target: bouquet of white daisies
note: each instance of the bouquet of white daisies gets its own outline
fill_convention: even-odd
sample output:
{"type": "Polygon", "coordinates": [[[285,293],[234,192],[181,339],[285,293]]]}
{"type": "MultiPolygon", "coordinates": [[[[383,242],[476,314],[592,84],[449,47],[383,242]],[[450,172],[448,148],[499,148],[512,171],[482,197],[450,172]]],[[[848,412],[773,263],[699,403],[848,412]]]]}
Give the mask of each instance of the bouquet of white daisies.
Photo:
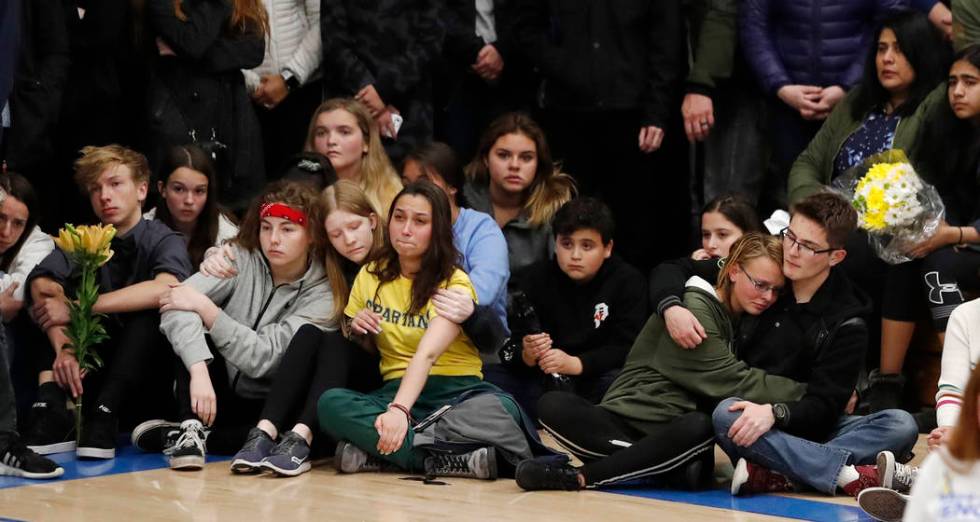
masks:
{"type": "Polygon", "coordinates": [[[833,181],[833,187],[850,201],[858,213],[858,226],[867,232],[871,245],[879,257],[890,264],[899,264],[912,259],[907,253],[912,247],[934,235],[942,222],[944,214],[944,206],[936,189],[922,180],[916,173],[902,150],[889,150],[870,157],[833,181]]]}

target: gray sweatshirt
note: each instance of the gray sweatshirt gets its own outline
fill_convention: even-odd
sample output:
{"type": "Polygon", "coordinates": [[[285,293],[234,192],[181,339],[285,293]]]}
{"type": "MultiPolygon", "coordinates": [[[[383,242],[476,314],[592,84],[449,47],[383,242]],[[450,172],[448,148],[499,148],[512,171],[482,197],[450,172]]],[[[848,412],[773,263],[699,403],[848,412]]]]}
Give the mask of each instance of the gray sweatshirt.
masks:
{"type": "Polygon", "coordinates": [[[226,280],[197,273],[183,283],[200,291],[222,308],[210,331],[206,330],[199,315],[193,312],[169,311],[162,314],[160,327],[187,368],[200,361],[210,362],[213,358],[204,335],[209,335],[216,349],[225,358],[233,391],[246,398],[262,398],[267,393],[269,384],[292,337],[305,324],[313,324],[322,329],[335,328],[327,319],[333,310],[332,297],[322,263],[315,260],[299,280],[275,286],[267,263],[261,253],[247,251],[233,244],[237,275],[226,280]]]}

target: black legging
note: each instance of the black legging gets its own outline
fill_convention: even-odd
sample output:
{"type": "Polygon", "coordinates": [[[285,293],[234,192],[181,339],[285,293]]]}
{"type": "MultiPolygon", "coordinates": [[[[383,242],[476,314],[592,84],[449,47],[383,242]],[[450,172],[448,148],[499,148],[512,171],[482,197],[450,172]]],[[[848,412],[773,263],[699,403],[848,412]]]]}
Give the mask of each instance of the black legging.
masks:
{"type": "Polygon", "coordinates": [[[378,357],[345,338],[339,331],[323,331],[311,325],[305,325],[297,331],[284,354],[262,411],[261,418],[271,421],[280,432],[291,427],[293,419],[313,429],[318,426],[316,408],[317,402],[324,391],[334,388],[346,388],[365,392],[381,387],[378,357]]]}
{"type": "Polygon", "coordinates": [[[953,247],[944,247],[931,253],[923,260],[921,270],[925,298],[929,308],[934,327],[939,331],[945,331],[949,317],[953,309],[964,302],[963,290],[980,290],[980,276],[977,271],[980,267],[980,252],[969,248],[958,249],[953,247]]]}
{"type": "Polygon", "coordinates": [[[542,396],[537,406],[542,426],[570,451],[586,463],[579,471],[584,475],[586,485],[592,487],[608,485],[667,474],[698,459],[713,460],[714,434],[710,415],[695,411],[641,431],[619,416],[599,406],[591,404],[585,398],[569,392],[549,392],[542,396]]]}

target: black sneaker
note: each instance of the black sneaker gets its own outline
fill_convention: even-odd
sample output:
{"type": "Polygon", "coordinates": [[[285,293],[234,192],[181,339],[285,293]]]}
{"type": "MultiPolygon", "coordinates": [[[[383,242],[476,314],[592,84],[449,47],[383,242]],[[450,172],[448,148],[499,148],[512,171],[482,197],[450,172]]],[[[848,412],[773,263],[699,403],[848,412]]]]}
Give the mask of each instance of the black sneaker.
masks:
{"type": "Polygon", "coordinates": [[[39,400],[33,404],[29,417],[28,427],[24,436],[24,442],[30,450],[42,455],[74,451],[76,447],[75,425],[73,414],[66,409],[64,402],[39,400]]]}
{"type": "Polygon", "coordinates": [[[261,462],[262,467],[282,476],[296,476],[311,470],[310,455],[310,447],[304,438],[292,431],[288,431],[282,435],[279,442],[261,462]]]}
{"type": "Polygon", "coordinates": [[[581,489],[578,477],[578,470],[569,464],[568,457],[564,455],[554,455],[525,460],[519,463],[516,469],[515,479],[518,485],[524,490],[577,490],[581,489]]]}
{"type": "Polygon", "coordinates": [[[131,441],[133,446],[147,453],[157,453],[170,454],[175,446],[182,432],[180,423],[157,419],[153,419],[144,422],[135,427],[131,435],[131,441]]]}
{"type": "Polygon", "coordinates": [[[59,477],[64,473],[64,469],[49,459],[41,456],[29,449],[24,444],[15,433],[0,433],[0,475],[19,477],[29,479],[49,479],[59,477]]]}
{"type": "Polygon", "coordinates": [[[262,466],[262,462],[273,450],[277,446],[274,440],[264,431],[257,427],[253,427],[249,432],[245,443],[241,449],[236,453],[231,464],[231,471],[237,473],[249,473],[261,471],[262,466]]]}
{"type": "Polygon", "coordinates": [[[497,465],[494,447],[485,447],[463,454],[433,454],[424,459],[425,474],[432,476],[450,476],[493,480],[497,479],[497,465]]]}
{"type": "Polygon", "coordinates": [[[206,435],[202,423],[195,419],[181,422],[182,432],[175,445],[169,459],[170,468],[176,470],[201,470],[205,464],[206,446],[206,435]]]}
{"type": "Polygon", "coordinates": [[[113,414],[104,405],[100,405],[95,410],[82,417],[83,424],[76,452],[78,458],[101,459],[113,459],[115,455],[115,442],[118,424],[113,414]]]}

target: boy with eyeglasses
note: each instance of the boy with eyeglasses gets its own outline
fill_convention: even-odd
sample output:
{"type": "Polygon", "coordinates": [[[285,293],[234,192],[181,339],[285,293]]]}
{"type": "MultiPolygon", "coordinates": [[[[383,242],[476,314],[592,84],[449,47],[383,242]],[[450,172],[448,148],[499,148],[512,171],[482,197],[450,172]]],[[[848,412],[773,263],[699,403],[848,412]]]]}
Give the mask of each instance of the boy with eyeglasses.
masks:
{"type": "MultiPolygon", "coordinates": [[[[835,267],[846,258],[845,239],[856,228],[856,213],[846,200],[831,193],[817,193],[797,202],[791,209],[791,224],[781,232],[784,252],[783,273],[790,283],[778,302],[758,317],[745,317],[740,324],[735,349],[738,357],[750,366],[807,383],[807,393],[795,403],[759,404],[732,398],[723,401],[714,409],[713,418],[717,442],[737,464],[731,490],[734,495],[764,492],[790,491],[799,483],[832,495],[840,488],[854,497],[864,488],[881,485],[876,467],[872,465],[881,450],[908,457],[918,435],[915,420],[902,410],[886,410],[863,418],[844,414],[853,410],[854,391],[867,347],[867,326],[863,319],[871,310],[869,298],[835,267]]],[[[693,350],[703,339],[703,329],[679,300],[686,277],[696,274],[705,278],[717,273],[719,262],[678,261],[662,265],[653,272],[650,295],[676,343],[693,350]]]]}

